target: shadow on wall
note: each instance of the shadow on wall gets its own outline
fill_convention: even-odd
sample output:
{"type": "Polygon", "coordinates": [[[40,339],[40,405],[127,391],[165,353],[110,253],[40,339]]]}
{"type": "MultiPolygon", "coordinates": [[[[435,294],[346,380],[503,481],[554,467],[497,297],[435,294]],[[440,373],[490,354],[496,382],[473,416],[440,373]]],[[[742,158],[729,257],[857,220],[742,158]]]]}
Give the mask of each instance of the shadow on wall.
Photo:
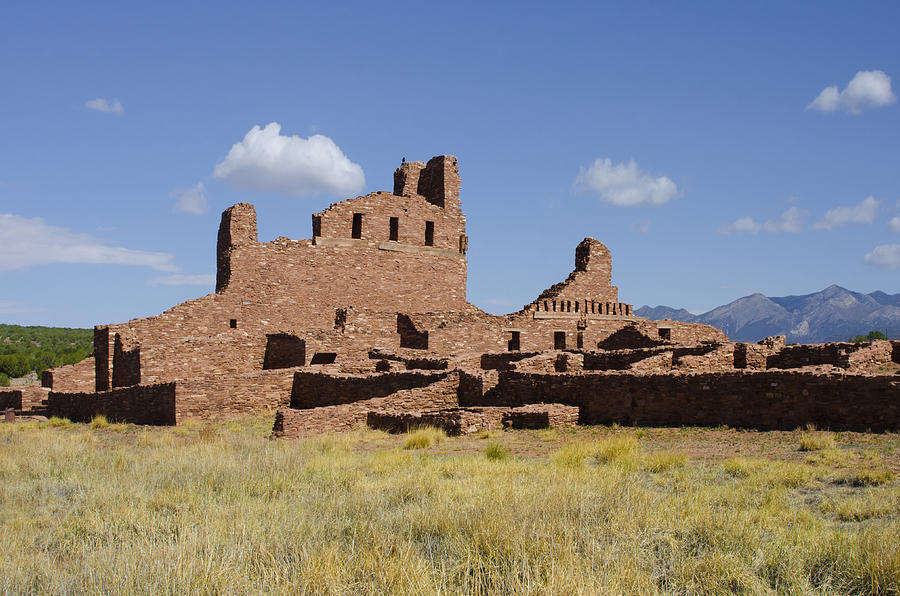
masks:
{"type": "Polygon", "coordinates": [[[643,334],[634,327],[629,325],[615,332],[602,341],[598,343],[598,348],[606,350],[613,350],[629,348],[648,348],[663,345],[667,342],[654,339],[648,336],[643,334]]]}

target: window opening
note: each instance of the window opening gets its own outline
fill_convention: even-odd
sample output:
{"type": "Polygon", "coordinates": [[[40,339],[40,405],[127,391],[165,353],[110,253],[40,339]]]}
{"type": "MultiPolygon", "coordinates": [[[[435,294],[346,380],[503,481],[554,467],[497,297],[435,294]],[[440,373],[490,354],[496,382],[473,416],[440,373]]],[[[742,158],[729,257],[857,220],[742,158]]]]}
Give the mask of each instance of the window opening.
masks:
{"type": "Polygon", "coordinates": [[[511,331],[511,336],[508,342],[508,351],[520,351],[520,331],[511,331]]]}
{"type": "Polygon", "coordinates": [[[398,217],[390,217],[389,224],[389,241],[398,241],[399,234],[398,231],[399,225],[399,221],[398,217]]]}
{"type": "Polygon", "coordinates": [[[362,222],[363,214],[359,213],[354,213],[352,223],[352,233],[351,237],[355,239],[360,239],[362,236],[362,222]]]}
{"type": "Polygon", "coordinates": [[[230,328],[235,329],[237,328],[237,319],[230,319],[229,326],[230,324],[230,328]]]}
{"type": "Polygon", "coordinates": [[[321,216],[313,215],[312,218],[312,234],[315,238],[321,236],[321,216]]]}
{"type": "Polygon", "coordinates": [[[671,329],[669,328],[659,328],[658,331],[658,335],[660,339],[667,340],[671,340],[671,329]]]}
{"type": "Polygon", "coordinates": [[[583,349],[583,345],[584,341],[583,332],[578,332],[576,338],[576,343],[577,349],[583,349]]]}
{"type": "Polygon", "coordinates": [[[555,331],[554,334],[554,350],[566,350],[566,331],[555,331]]]}
{"type": "Polygon", "coordinates": [[[425,221],[425,246],[434,246],[434,222],[430,221],[425,221]]]}

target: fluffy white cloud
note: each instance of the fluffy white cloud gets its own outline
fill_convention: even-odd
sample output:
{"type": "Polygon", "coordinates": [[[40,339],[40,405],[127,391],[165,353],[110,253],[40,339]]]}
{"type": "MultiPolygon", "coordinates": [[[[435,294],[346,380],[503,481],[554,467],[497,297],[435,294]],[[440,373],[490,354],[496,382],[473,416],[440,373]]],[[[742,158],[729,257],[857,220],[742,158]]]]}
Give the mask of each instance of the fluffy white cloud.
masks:
{"type": "Polygon", "coordinates": [[[174,209],[177,211],[199,215],[206,213],[208,210],[208,202],[204,185],[202,182],[190,188],[182,188],[176,189],[169,194],[169,197],[176,199],[174,209]]]}
{"type": "Polygon", "coordinates": [[[85,103],[85,107],[89,109],[101,112],[114,114],[118,116],[123,114],[124,109],[119,100],[115,98],[110,101],[104,98],[97,98],[86,102],[85,103]]]}
{"type": "Polygon", "coordinates": [[[868,109],[877,108],[896,102],[897,98],[892,91],[890,78],[885,72],[878,70],[871,71],[859,71],[852,79],[844,90],[840,91],[837,85],[826,87],[806,108],[827,112],[831,112],[841,109],[857,115],[868,109]]]}
{"type": "Polygon", "coordinates": [[[895,233],[900,233],[900,217],[894,217],[889,221],[888,225],[890,230],[895,233]]]}
{"type": "Polygon", "coordinates": [[[800,231],[802,227],[802,220],[805,215],[805,211],[795,207],[791,207],[783,213],[777,219],[773,219],[760,223],[750,217],[744,217],[737,220],[730,224],[720,226],[718,230],[718,234],[745,233],[756,233],[763,231],[770,233],[786,232],[789,233],[796,233],[800,231]]]}
{"type": "Polygon", "coordinates": [[[0,214],[0,271],[54,263],[118,264],[150,267],[162,271],[177,271],[171,254],[141,251],[105,245],[89,235],[76,233],[68,229],[51,225],[41,218],[27,218],[10,214],[0,214]]]}
{"type": "Polygon", "coordinates": [[[880,245],[875,247],[872,252],[865,255],[865,262],[886,269],[900,269],[900,244],[891,244],[889,245],[880,245]]]}
{"type": "Polygon", "coordinates": [[[873,223],[880,203],[871,196],[864,199],[859,205],[848,207],[840,207],[827,211],[824,217],[812,226],[815,229],[831,230],[837,227],[853,224],[869,224],[873,223]]]}
{"type": "Polygon", "coordinates": [[[321,135],[313,135],[306,139],[296,136],[282,136],[280,124],[273,122],[262,128],[254,126],[240,142],[234,144],[225,159],[216,165],[214,172],[216,178],[225,179],[238,189],[253,190],[292,196],[326,194],[344,196],[356,195],[364,187],[365,179],[362,168],[348,159],[337,145],[328,137],[321,135]]]}
{"type": "Polygon", "coordinates": [[[634,159],[627,163],[613,163],[610,159],[599,158],[588,168],[581,167],[575,182],[575,187],[598,195],[605,202],[618,206],[641,206],[645,205],[656,206],[664,204],[676,196],[678,192],[676,184],[666,176],[654,177],[639,169],[634,159]]]}
{"type": "Polygon", "coordinates": [[[153,278],[147,281],[148,285],[155,286],[161,285],[172,286],[192,285],[201,286],[214,286],[216,282],[216,274],[198,274],[194,275],[186,274],[174,274],[171,275],[153,278]]]}

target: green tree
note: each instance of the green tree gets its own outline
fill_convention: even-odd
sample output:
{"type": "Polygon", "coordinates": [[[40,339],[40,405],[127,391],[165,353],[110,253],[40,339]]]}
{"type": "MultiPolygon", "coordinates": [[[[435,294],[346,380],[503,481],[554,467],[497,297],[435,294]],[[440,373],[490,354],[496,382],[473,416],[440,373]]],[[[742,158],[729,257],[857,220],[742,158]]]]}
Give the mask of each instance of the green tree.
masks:
{"type": "Polygon", "coordinates": [[[887,339],[886,335],[882,332],[873,330],[866,335],[861,334],[849,339],[850,342],[855,343],[860,343],[871,342],[877,340],[885,340],[887,339]]]}

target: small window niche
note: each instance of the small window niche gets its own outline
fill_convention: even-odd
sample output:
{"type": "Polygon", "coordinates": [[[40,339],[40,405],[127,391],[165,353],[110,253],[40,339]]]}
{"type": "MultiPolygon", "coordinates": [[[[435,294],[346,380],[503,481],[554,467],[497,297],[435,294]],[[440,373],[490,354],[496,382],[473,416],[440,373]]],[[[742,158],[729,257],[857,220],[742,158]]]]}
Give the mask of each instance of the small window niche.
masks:
{"type": "Polygon", "coordinates": [[[520,351],[520,331],[510,331],[510,338],[508,341],[508,351],[520,351]]]}
{"type": "Polygon", "coordinates": [[[352,221],[352,230],[351,237],[354,239],[358,239],[362,238],[363,217],[363,213],[354,213],[352,221]]]}
{"type": "Polygon", "coordinates": [[[229,323],[229,327],[232,329],[236,329],[237,327],[237,319],[230,319],[229,323]]]}
{"type": "Polygon", "coordinates": [[[399,237],[399,217],[390,217],[389,224],[389,241],[398,241],[399,237]]]}
{"type": "Polygon", "coordinates": [[[554,334],[554,350],[566,350],[566,331],[555,331],[554,334]]]}
{"type": "Polygon", "coordinates": [[[434,222],[430,221],[425,221],[425,246],[434,246],[434,222]]]}
{"type": "Polygon", "coordinates": [[[312,215],[312,233],[313,237],[321,237],[321,216],[317,215],[312,215]]]}
{"type": "Polygon", "coordinates": [[[667,341],[671,341],[671,328],[661,327],[658,330],[658,335],[660,339],[667,341]]]}

